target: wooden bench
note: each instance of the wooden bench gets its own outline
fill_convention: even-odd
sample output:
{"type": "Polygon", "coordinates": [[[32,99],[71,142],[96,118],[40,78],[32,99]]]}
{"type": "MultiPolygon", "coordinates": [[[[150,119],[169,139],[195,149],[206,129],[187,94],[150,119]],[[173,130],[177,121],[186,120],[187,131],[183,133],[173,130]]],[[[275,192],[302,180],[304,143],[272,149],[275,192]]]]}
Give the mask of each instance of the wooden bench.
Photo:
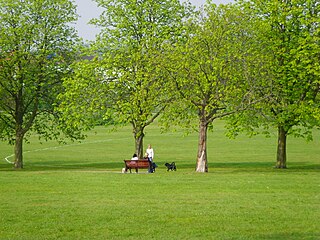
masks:
{"type": "Polygon", "coordinates": [[[125,166],[125,171],[126,173],[129,169],[131,174],[131,169],[136,169],[136,173],[138,173],[138,169],[149,169],[150,167],[150,162],[146,159],[141,159],[137,160],[124,160],[125,166]]]}

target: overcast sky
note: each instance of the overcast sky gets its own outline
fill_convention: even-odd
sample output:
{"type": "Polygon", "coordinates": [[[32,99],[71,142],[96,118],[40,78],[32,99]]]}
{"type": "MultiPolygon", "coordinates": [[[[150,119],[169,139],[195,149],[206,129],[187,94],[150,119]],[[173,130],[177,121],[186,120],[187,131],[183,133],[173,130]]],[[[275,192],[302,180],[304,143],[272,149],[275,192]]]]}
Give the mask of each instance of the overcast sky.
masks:
{"type": "MultiPolygon", "coordinates": [[[[92,0],[75,0],[75,2],[78,6],[77,11],[80,16],[79,20],[76,24],[76,28],[78,32],[80,37],[84,38],[86,40],[94,40],[95,36],[98,32],[99,30],[97,29],[93,26],[88,24],[88,21],[93,18],[97,18],[100,14],[102,9],[98,9],[96,3],[92,0]]],[[[204,4],[206,0],[190,0],[190,2],[196,6],[200,6],[204,4]]],[[[233,1],[231,0],[214,0],[212,1],[217,4],[224,3],[228,3],[233,1]]]]}

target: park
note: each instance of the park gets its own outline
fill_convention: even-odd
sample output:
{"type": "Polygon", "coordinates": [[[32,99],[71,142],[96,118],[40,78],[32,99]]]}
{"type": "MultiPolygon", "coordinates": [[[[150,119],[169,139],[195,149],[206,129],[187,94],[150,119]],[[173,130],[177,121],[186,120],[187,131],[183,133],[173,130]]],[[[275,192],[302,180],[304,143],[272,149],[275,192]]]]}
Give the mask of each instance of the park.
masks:
{"type": "Polygon", "coordinates": [[[0,148],[0,180],[1,184],[0,207],[0,239],[166,239],[320,239],[319,227],[320,153],[320,132],[315,132],[315,141],[307,143],[302,139],[291,138],[288,144],[288,169],[274,169],[276,140],[276,134],[269,138],[261,136],[250,138],[244,136],[231,140],[224,136],[223,120],[217,124],[215,131],[209,134],[208,152],[210,171],[205,175],[194,172],[197,135],[193,134],[185,136],[183,131],[169,132],[161,134],[157,125],[150,126],[144,140],[153,144],[155,151],[155,161],[159,166],[155,174],[146,174],[142,171],[138,174],[122,174],[123,159],[131,156],[133,149],[133,138],[130,126],[111,132],[104,127],[98,127],[88,133],[88,138],[82,142],[76,142],[60,145],[54,141],[40,144],[36,137],[31,138],[30,144],[25,144],[25,169],[20,171],[13,170],[12,165],[5,161],[5,157],[12,152],[11,146],[1,143],[0,148]],[[177,172],[167,172],[164,164],[168,161],[176,161],[177,172]]]}
{"type": "Polygon", "coordinates": [[[94,0],[104,10],[89,22],[100,30],[93,42],[81,39],[73,25],[78,19],[77,7],[72,0],[0,0],[0,239],[206,239],[320,239],[320,146],[320,43],[320,6],[318,0],[277,1],[239,0],[233,3],[216,5],[212,0],[207,0],[203,7],[197,8],[187,1],[171,0],[94,0]],[[142,161],[146,147],[157,166],[155,173],[150,167],[151,158],[142,161]],[[175,162],[175,171],[168,171],[168,163],[175,162]],[[142,168],[137,171],[133,169],[138,165],[142,168]],[[137,162],[131,163],[133,154],[137,162]],[[130,160],[130,165],[125,165],[125,160],[130,160]]]}

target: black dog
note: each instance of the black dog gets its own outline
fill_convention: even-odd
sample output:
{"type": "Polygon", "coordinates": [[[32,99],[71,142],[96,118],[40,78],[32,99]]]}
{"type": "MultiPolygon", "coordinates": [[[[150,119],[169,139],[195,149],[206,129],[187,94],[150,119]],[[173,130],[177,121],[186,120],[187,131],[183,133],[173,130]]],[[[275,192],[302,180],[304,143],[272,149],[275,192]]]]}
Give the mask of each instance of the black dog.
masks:
{"type": "Polygon", "coordinates": [[[167,171],[171,170],[172,171],[176,171],[176,167],[175,162],[170,163],[172,164],[168,163],[165,163],[166,168],[167,166],[167,171]]]}

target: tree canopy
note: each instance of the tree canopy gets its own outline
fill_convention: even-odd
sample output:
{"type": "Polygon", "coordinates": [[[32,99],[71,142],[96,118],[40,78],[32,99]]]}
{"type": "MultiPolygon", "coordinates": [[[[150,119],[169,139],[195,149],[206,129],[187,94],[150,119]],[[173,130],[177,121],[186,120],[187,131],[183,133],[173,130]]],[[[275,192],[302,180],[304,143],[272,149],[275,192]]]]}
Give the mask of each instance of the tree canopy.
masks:
{"type": "Polygon", "coordinates": [[[244,110],[252,102],[251,93],[255,83],[254,78],[251,77],[250,72],[258,61],[257,55],[252,54],[252,47],[256,42],[251,25],[248,24],[250,19],[244,14],[240,8],[234,5],[223,5],[217,6],[208,0],[203,10],[191,21],[187,25],[186,39],[181,45],[172,47],[172,51],[168,53],[167,69],[172,79],[175,83],[176,91],[184,103],[179,102],[178,106],[174,106],[168,114],[170,121],[177,119],[179,123],[183,120],[198,119],[198,125],[199,137],[196,172],[208,172],[207,155],[207,131],[215,119],[224,117],[233,113],[244,110]]]}
{"type": "Polygon", "coordinates": [[[76,37],[74,29],[68,23],[75,21],[77,17],[73,3],[67,0],[28,0],[24,1],[16,0],[0,0],[0,137],[15,145],[15,168],[23,168],[22,149],[23,140],[26,139],[26,133],[33,131],[46,138],[57,138],[60,132],[54,122],[53,105],[55,102],[55,97],[61,90],[61,78],[69,73],[69,64],[73,57],[73,48],[76,37]]]}
{"type": "Polygon", "coordinates": [[[137,0],[96,0],[104,10],[100,17],[91,21],[102,29],[87,53],[95,58],[90,61],[78,61],[72,65],[73,75],[66,78],[64,82],[65,91],[60,96],[61,103],[60,109],[64,114],[63,121],[68,123],[70,132],[93,127],[97,118],[101,118],[112,123],[132,125],[135,142],[135,151],[141,158],[143,153],[143,142],[145,128],[160,116],[167,125],[185,123],[190,128],[190,123],[197,121],[197,126],[191,126],[199,132],[196,172],[208,172],[208,162],[206,149],[207,141],[207,132],[213,125],[214,119],[228,117],[229,127],[236,135],[240,130],[247,129],[252,134],[262,131],[268,134],[274,126],[279,132],[277,167],[286,168],[286,137],[290,134],[311,138],[311,128],[319,125],[319,4],[314,0],[271,1],[249,0],[238,1],[237,3],[217,6],[209,0],[200,11],[195,11],[190,4],[182,4],[178,1],[156,0],[137,0]]]}
{"type": "MultiPolygon", "coordinates": [[[[78,63],[76,68],[78,73],[76,78],[67,79],[65,84],[69,86],[64,97],[66,103],[70,103],[68,109],[72,110],[72,105],[77,105],[77,99],[71,100],[68,95],[79,93],[79,88],[72,87],[83,82],[87,88],[86,95],[90,103],[96,103],[96,108],[103,114],[104,118],[120,124],[132,124],[135,143],[135,151],[141,158],[143,154],[143,145],[144,129],[155,120],[170,102],[171,98],[168,82],[165,73],[161,68],[159,64],[162,57],[164,43],[177,41],[183,28],[182,26],[183,20],[188,12],[188,7],[177,0],[144,0],[140,1],[128,0],[97,0],[97,4],[105,10],[98,19],[91,20],[93,23],[101,28],[101,32],[92,46],[93,53],[96,59],[86,64],[78,63]],[[92,74],[88,74],[88,68],[100,75],[92,79],[92,74]],[[100,94],[95,94],[98,87],[100,94]],[[88,79],[93,80],[89,84],[88,79]]],[[[95,111],[93,105],[91,110],[95,111]]],[[[78,107],[74,107],[75,112],[78,107]]]]}
{"type": "Polygon", "coordinates": [[[296,0],[292,1],[270,1],[266,2],[258,1],[245,1],[246,6],[250,8],[251,14],[261,22],[265,27],[260,32],[261,46],[265,46],[264,58],[269,60],[265,62],[266,72],[263,77],[259,78],[260,86],[259,91],[255,91],[255,96],[258,97],[263,95],[268,97],[245,113],[235,116],[231,124],[235,127],[240,125],[245,129],[252,133],[258,133],[262,129],[264,133],[270,133],[274,128],[278,128],[277,168],[286,168],[286,139],[288,135],[292,135],[312,139],[312,133],[311,129],[315,126],[319,126],[319,103],[318,98],[320,78],[320,43],[319,25],[320,15],[320,6],[318,1],[312,0],[296,0]]]}

